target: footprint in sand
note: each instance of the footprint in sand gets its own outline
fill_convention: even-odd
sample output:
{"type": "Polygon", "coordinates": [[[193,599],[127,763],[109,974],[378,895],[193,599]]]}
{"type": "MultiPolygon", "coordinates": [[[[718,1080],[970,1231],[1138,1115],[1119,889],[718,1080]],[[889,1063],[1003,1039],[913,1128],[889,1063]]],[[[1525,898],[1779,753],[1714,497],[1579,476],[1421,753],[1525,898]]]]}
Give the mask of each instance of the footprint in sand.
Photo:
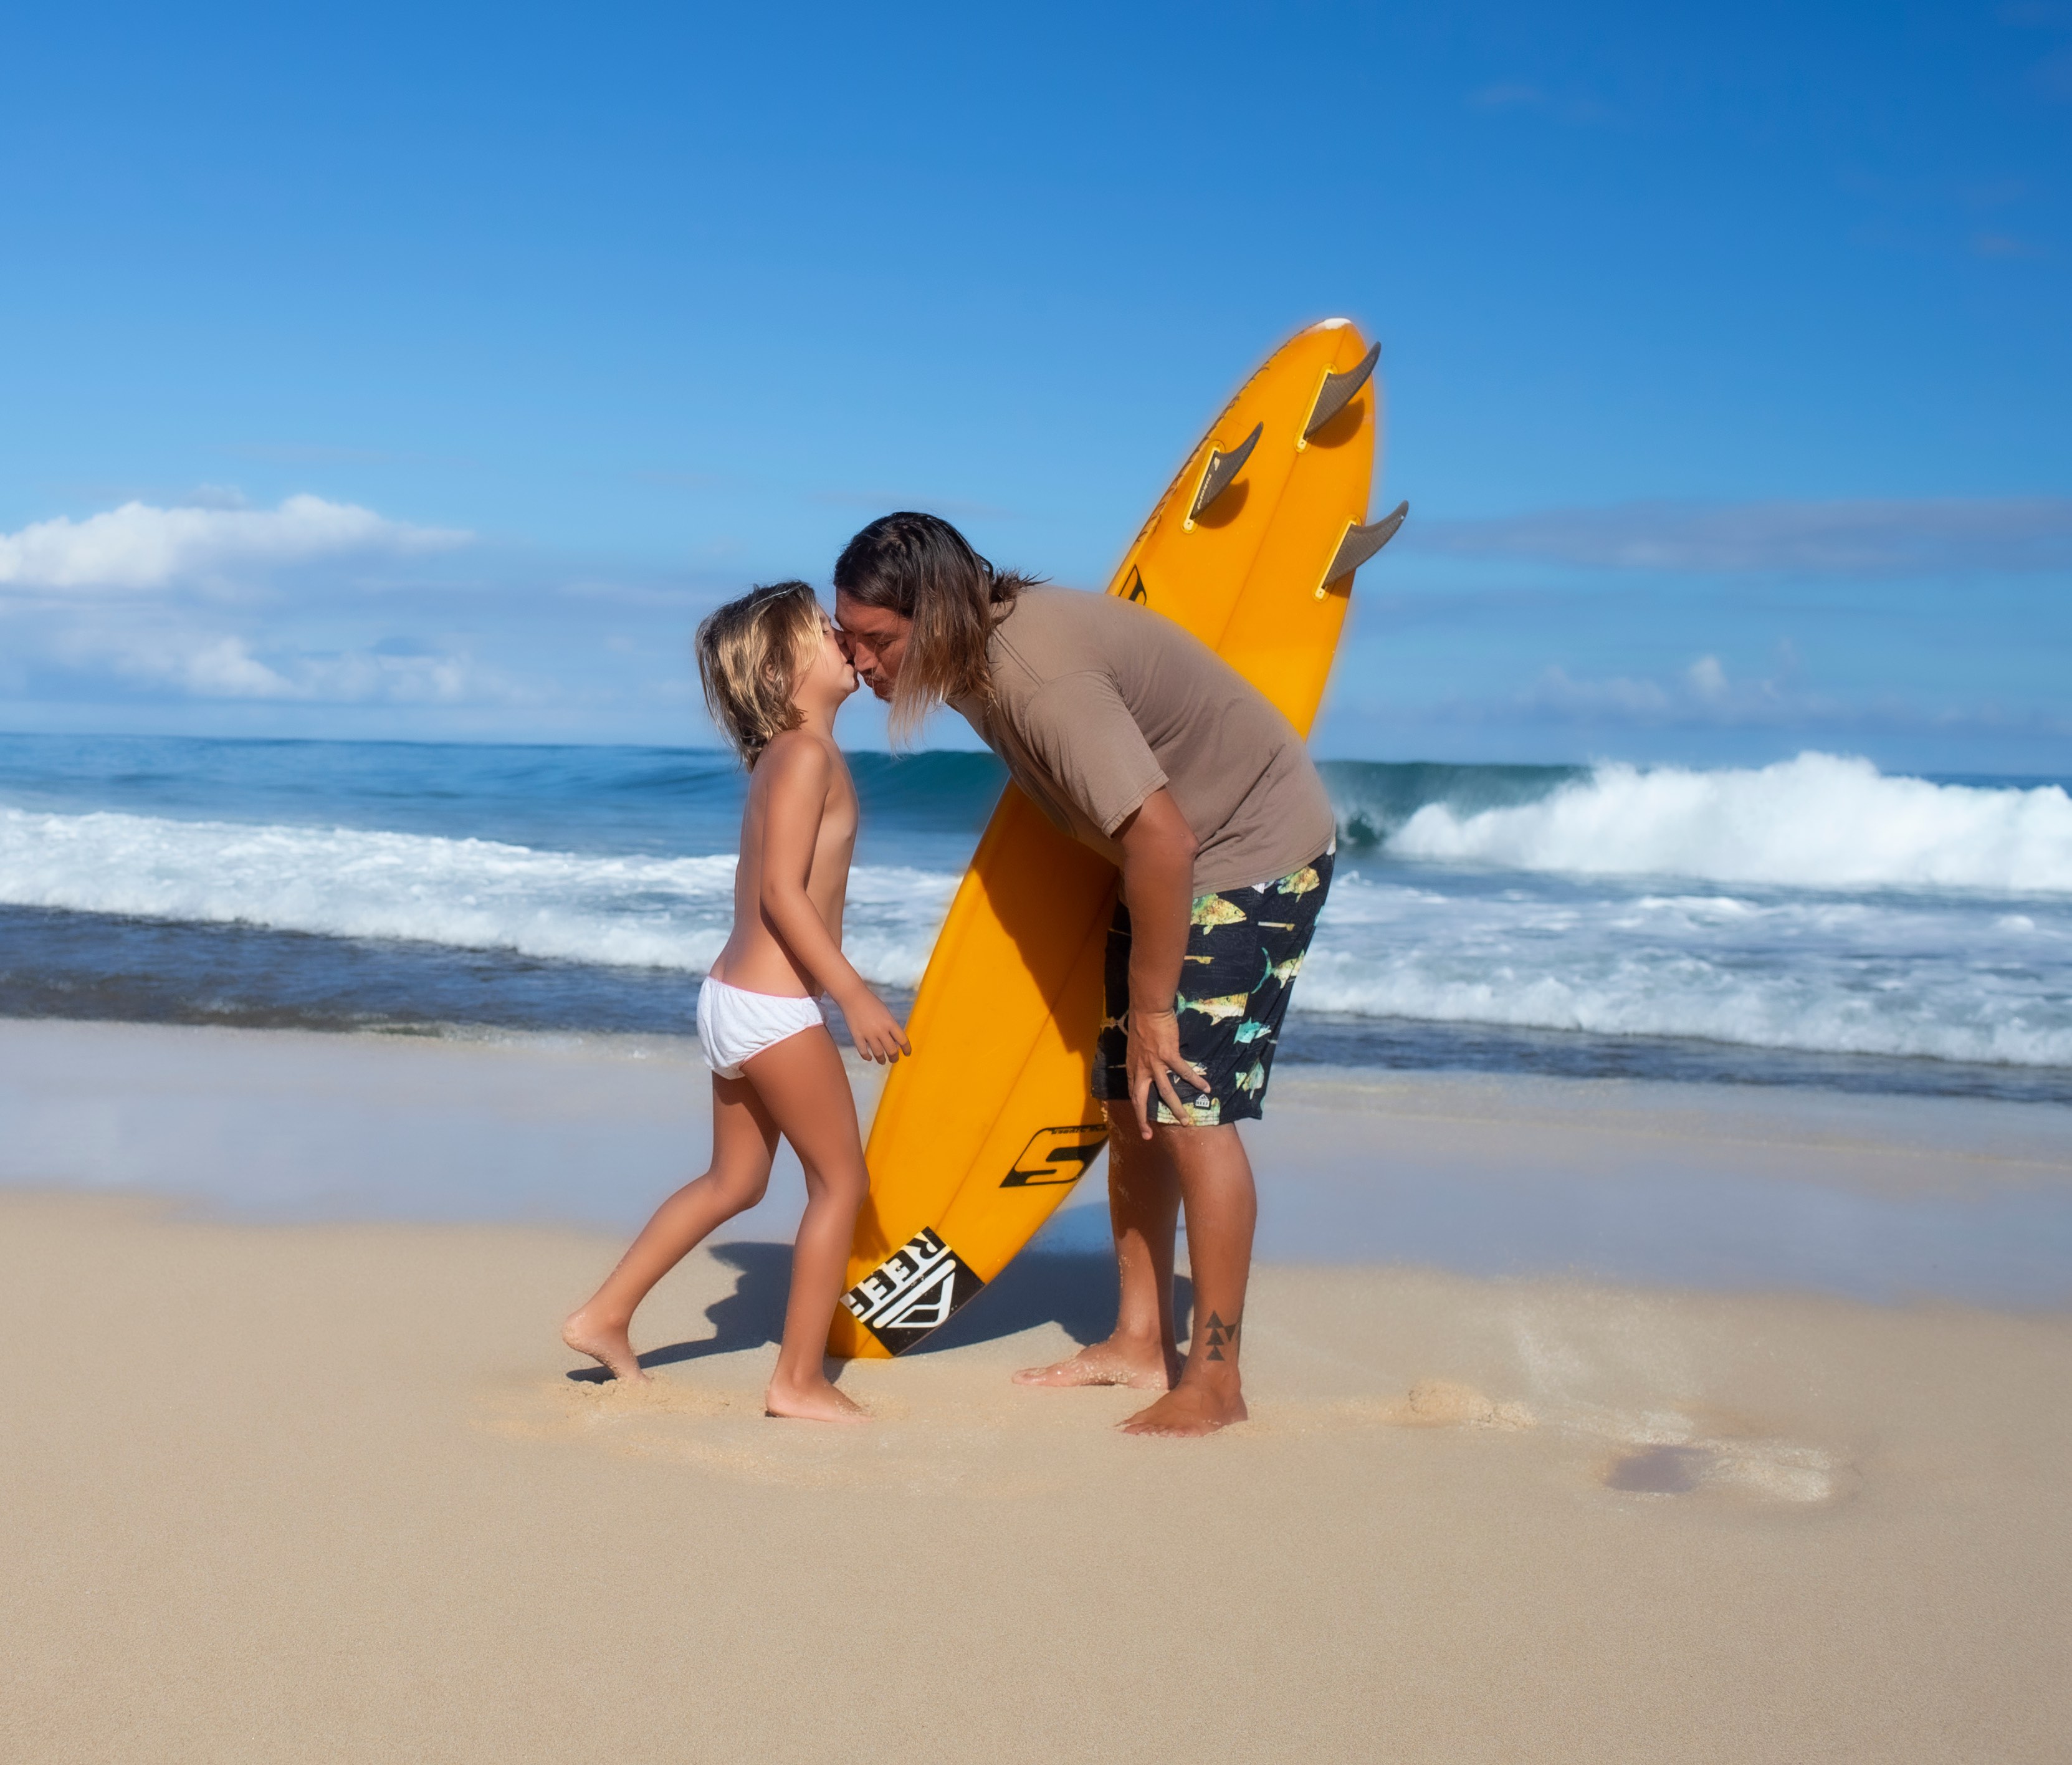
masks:
{"type": "Polygon", "coordinates": [[[630,1418],[681,1416],[710,1417],[748,1411],[747,1401],[730,1393],[658,1378],[647,1383],[530,1381],[503,1389],[483,1399],[478,1417],[479,1426],[511,1438],[543,1439],[579,1436],[630,1418]]]}
{"type": "Polygon", "coordinates": [[[1519,1403],[1494,1401],[1474,1387],[1445,1380],[1428,1380],[1414,1384],[1404,1398],[1384,1409],[1383,1418],[1400,1426],[1433,1427],[1466,1426],[1518,1430],[1534,1427],[1536,1419],[1531,1410],[1519,1403]]]}
{"type": "Polygon", "coordinates": [[[1738,1430],[1702,1434],[1692,1418],[1675,1411],[1630,1416],[1588,1412],[1540,1414],[1518,1401],[1496,1401],[1474,1386],[1449,1380],[1424,1380],[1414,1384],[1403,1398],[1379,1404],[1369,1401],[1337,1406],[1340,1414],[1402,1427],[1524,1430],[1543,1426],[1552,1434],[1615,1446],[1611,1457],[1597,1461],[1597,1480],[1605,1488],[1623,1494],[1649,1496],[1729,1496],[1766,1504],[1813,1507],[1851,1494],[1860,1480],[1852,1467],[1818,1448],[1738,1430]]]}
{"type": "Polygon", "coordinates": [[[1852,1492],[1859,1480],[1852,1468],[1819,1449],[1773,1439],[1699,1439],[1669,1442],[1626,1443],[1601,1469],[1599,1480],[1605,1488],[1626,1494],[1676,1497],[1714,1491],[1784,1504],[1809,1506],[1827,1503],[1852,1492]]]}
{"type": "Polygon", "coordinates": [[[1474,1387],[1449,1380],[1424,1380],[1414,1384],[1401,1399],[1360,1398],[1342,1400],[1312,1409],[1297,1405],[1277,1406],[1260,1432],[1276,1433],[1294,1429],[1379,1425],[1418,1428],[1468,1427],[1519,1430],[1535,1428],[1538,1420],[1530,1408],[1515,1402],[1494,1401],[1474,1387]]]}
{"type": "MultiPolygon", "coordinates": [[[[820,1429],[807,1424],[773,1421],[763,1414],[759,1390],[712,1388],[663,1375],[639,1384],[545,1380],[516,1381],[482,1397],[475,1425],[506,1438],[567,1443],[618,1457],[680,1463],[741,1481],[800,1487],[898,1485],[921,1490],[951,1489],[966,1475],[964,1458],[932,1451],[919,1453],[897,1431],[820,1429]]],[[[873,1392],[865,1399],[874,1420],[895,1425],[909,1415],[911,1405],[895,1396],[873,1392]]]]}
{"type": "Polygon", "coordinates": [[[1601,1479],[1606,1487],[1622,1491],[1656,1494],[1683,1494],[1697,1488],[1714,1466],[1714,1456],[1703,1448],[1688,1446],[1667,1445],[1650,1446],[1614,1459],[1601,1479]]]}

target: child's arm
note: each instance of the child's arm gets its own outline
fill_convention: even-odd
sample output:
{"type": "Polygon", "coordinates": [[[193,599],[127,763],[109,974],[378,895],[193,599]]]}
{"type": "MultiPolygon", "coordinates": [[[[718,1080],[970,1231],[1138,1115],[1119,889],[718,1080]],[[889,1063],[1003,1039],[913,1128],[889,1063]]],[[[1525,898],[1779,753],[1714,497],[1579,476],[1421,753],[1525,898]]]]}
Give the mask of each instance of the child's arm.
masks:
{"type": "Polygon", "coordinates": [[[768,924],[841,1009],[857,1050],[874,1062],[888,1063],[911,1051],[901,1026],[847,960],[806,891],[832,770],[827,753],[816,740],[779,740],[767,750],[758,765],[758,782],[767,771],[761,867],[761,908],[768,924]]]}

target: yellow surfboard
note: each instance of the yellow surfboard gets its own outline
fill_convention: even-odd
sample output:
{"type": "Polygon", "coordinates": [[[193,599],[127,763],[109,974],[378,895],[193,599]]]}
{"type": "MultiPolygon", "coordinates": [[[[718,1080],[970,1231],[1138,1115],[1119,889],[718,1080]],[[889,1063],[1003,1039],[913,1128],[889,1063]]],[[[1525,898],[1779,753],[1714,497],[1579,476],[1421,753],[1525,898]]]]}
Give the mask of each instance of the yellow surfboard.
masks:
{"type": "MultiPolygon", "coordinates": [[[[1088,1089],[1101,1010],[1103,956],[1118,879],[1112,865],[1054,827],[1011,784],[985,829],[932,954],[909,1022],[914,1053],[890,1072],[865,1150],[872,1187],[856,1228],[847,1290],[830,1334],[831,1354],[881,1358],[906,1351],[946,1322],[1005,1267],[1063,1200],[1106,1143],[1104,1119],[1088,1089]]],[[[1238,393],[1157,504],[1108,587],[1186,627],[1219,652],[1306,734],[1322,697],[1357,568],[1392,536],[1408,508],[1364,527],[1379,422],[1376,358],[1352,324],[1334,319],[1304,331],[1281,348],[1238,393]]]]}

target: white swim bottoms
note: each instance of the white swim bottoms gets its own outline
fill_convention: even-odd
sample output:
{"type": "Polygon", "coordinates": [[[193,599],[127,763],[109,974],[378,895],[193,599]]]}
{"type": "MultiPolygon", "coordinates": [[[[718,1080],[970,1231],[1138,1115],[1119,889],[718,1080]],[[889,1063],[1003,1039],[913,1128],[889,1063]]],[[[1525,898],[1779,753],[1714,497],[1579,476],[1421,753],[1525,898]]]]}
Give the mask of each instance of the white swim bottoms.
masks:
{"type": "Polygon", "coordinates": [[[730,1080],[741,1078],[745,1061],[764,1050],[807,1029],[822,1026],[824,1021],[819,1002],[816,998],[768,994],[736,987],[708,976],[701,985],[697,1010],[697,1032],[704,1055],[717,1076],[730,1080]]]}

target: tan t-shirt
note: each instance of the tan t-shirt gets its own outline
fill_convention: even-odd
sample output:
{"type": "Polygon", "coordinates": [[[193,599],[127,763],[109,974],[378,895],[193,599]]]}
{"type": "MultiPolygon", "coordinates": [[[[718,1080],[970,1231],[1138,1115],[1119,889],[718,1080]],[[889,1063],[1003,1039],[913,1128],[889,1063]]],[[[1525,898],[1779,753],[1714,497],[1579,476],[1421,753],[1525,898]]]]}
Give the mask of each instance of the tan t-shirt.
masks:
{"type": "Polygon", "coordinates": [[[1125,600],[1071,590],[1025,590],[988,641],[993,702],[952,701],[1008,767],[1013,779],[1057,826],[1120,864],[1114,831],[1161,785],[1169,791],[1198,842],[1193,884],[1198,895],[1264,882],[1296,870],[1327,849],[1335,833],[1333,812],[1320,778],[1293,726],[1231,667],[1176,623],[1125,600]]]}

